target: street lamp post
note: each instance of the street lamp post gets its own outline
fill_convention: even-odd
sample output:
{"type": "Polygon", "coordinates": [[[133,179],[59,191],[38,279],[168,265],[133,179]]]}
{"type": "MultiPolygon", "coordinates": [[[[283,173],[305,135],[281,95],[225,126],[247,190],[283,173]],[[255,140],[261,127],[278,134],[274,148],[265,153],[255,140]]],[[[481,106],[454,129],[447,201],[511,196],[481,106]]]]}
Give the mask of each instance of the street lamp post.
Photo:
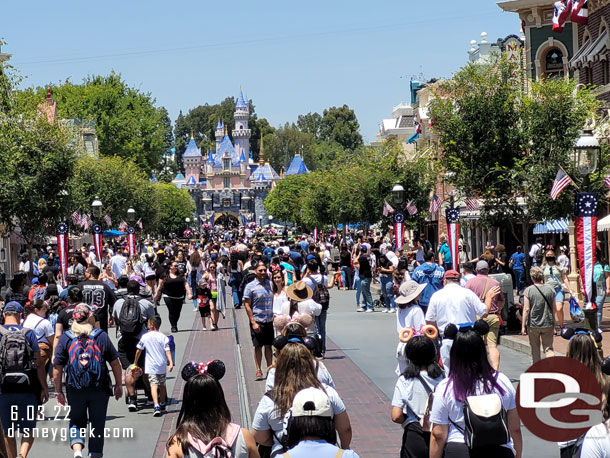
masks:
{"type": "Polygon", "coordinates": [[[94,223],[92,227],[93,232],[94,246],[95,252],[97,259],[97,263],[101,262],[102,256],[102,241],[103,233],[102,228],[99,222],[101,218],[102,214],[102,203],[97,196],[91,205],[92,207],[92,211],[94,218],[94,223]]]}
{"type": "MultiPolygon", "coordinates": [[[[601,149],[598,141],[593,134],[591,130],[585,129],[576,142],[572,152],[572,159],[578,171],[583,176],[582,191],[588,191],[590,186],[590,175],[596,171],[601,149]]],[[[577,292],[579,302],[583,300],[581,284],[578,280],[576,250],[576,240],[574,218],[570,218],[568,228],[569,237],[570,271],[568,278],[571,290],[577,292]]],[[[598,328],[596,310],[584,310],[585,318],[585,326],[589,329],[594,330],[598,328]]]]}
{"type": "Polygon", "coordinates": [[[273,217],[272,215],[268,215],[269,224],[269,228],[271,228],[273,217]]]}
{"type": "Polygon", "coordinates": [[[403,186],[397,182],[392,189],[392,200],[396,208],[393,215],[394,223],[394,230],[396,249],[402,251],[404,239],[404,226],[405,216],[401,209],[404,202],[405,191],[403,186]]]}

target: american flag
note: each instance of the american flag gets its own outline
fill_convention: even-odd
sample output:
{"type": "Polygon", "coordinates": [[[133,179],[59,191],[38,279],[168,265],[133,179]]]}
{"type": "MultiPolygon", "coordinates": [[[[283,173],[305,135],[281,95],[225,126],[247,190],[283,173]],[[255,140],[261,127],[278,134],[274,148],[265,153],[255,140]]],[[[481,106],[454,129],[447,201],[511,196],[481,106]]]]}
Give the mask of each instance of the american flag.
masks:
{"type": "Polygon", "coordinates": [[[471,211],[477,210],[481,207],[478,201],[475,197],[468,197],[465,199],[466,207],[467,209],[471,211]]]}
{"type": "Polygon", "coordinates": [[[418,210],[414,202],[413,201],[409,201],[406,206],[405,209],[410,214],[408,215],[413,215],[417,213],[418,211],[418,210]]]}
{"type": "Polygon", "coordinates": [[[73,212],[71,216],[73,223],[77,226],[81,226],[82,224],[82,218],[80,213],[77,210],[73,212]]]}
{"type": "Polygon", "coordinates": [[[439,210],[443,202],[435,193],[430,203],[429,212],[432,213],[437,213],[439,210]]]}
{"type": "Polygon", "coordinates": [[[604,178],[604,184],[608,187],[610,188],[610,176],[604,178]]]}
{"type": "Polygon", "coordinates": [[[136,223],[136,226],[139,227],[140,230],[143,230],[143,226],[141,221],[141,217],[136,223]]]}
{"type": "Polygon", "coordinates": [[[82,227],[86,230],[92,225],[92,221],[89,215],[88,214],[84,214],[81,218],[81,227],[82,227]]]}
{"type": "Polygon", "coordinates": [[[106,222],[107,226],[111,227],[112,226],[112,222],[111,218],[107,213],[104,217],[104,221],[106,222]]]}
{"type": "Polygon", "coordinates": [[[388,201],[384,201],[383,214],[383,216],[387,216],[394,212],[394,209],[386,202],[388,201]]]}
{"type": "Polygon", "coordinates": [[[123,221],[122,221],[118,227],[119,230],[122,231],[126,231],[128,227],[128,226],[127,222],[123,221]]]}
{"type": "Polygon", "coordinates": [[[555,200],[559,195],[566,187],[572,183],[571,178],[560,168],[553,183],[551,194],[552,199],[555,200]]]}

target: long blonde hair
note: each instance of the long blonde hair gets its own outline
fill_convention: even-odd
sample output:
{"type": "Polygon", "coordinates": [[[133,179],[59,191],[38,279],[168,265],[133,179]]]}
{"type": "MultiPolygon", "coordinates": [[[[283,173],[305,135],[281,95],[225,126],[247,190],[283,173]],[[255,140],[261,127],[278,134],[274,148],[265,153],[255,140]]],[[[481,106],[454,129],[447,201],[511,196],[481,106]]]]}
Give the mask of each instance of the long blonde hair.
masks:
{"type": "Polygon", "coordinates": [[[288,343],[280,352],[277,359],[276,366],[275,382],[273,392],[273,399],[277,410],[282,417],[287,413],[291,406],[295,395],[303,389],[311,387],[323,389],[321,382],[317,379],[317,374],[312,354],[302,343],[288,343]]]}
{"type": "Polygon", "coordinates": [[[77,336],[84,335],[88,335],[92,332],[93,328],[93,325],[87,322],[83,323],[78,323],[74,321],[71,326],[71,330],[74,335],[77,336]]]}

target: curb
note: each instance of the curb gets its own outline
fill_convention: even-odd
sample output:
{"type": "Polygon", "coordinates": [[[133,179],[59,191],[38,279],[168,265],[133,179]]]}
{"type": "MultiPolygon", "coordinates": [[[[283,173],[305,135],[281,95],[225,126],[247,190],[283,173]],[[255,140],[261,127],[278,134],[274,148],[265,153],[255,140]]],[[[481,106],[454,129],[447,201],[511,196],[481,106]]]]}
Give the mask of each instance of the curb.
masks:
{"type": "Polygon", "coordinates": [[[238,395],[240,407],[241,419],[241,424],[243,428],[250,429],[251,423],[251,416],[249,406],[249,397],[246,383],[245,374],[241,352],[236,314],[233,308],[233,329],[235,345],[234,349],[237,372],[238,384],[238,395]]]}
{"type": "MultiPolygon", "coordinates": [[[[531,348],[528,342],[524,341],[520,338],[508,335],[504,335],[500,337],[500,346],[506,347],[524,354],[531,356],[531,348]]],[[[559,352],[555,351],[556,356],[565,356],[564,354],[559,352]]]]}

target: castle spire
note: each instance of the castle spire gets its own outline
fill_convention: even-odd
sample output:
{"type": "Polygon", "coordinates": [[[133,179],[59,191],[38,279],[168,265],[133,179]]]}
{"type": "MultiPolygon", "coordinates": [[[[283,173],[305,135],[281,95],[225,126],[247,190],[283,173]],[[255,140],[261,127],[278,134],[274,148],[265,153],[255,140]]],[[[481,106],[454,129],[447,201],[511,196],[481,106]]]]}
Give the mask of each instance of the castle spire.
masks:
{"type": "Polygon", "coordinates": [[[261,167],[265,164],[264,159],[263,140],[263,136],[261,135],[259,159],[259,164],[261,167]]]}
{"type": "Polygon", "coordinates": [[[194,132],[192,127],[191,130],[191,137],[189,138],[194,139],[194,132]]]}
{"type": "Polygon", "coordinates": [[[228,131],[226,126],[224,126],[224,136],[227,136],[228,135],[228,131]]]}

